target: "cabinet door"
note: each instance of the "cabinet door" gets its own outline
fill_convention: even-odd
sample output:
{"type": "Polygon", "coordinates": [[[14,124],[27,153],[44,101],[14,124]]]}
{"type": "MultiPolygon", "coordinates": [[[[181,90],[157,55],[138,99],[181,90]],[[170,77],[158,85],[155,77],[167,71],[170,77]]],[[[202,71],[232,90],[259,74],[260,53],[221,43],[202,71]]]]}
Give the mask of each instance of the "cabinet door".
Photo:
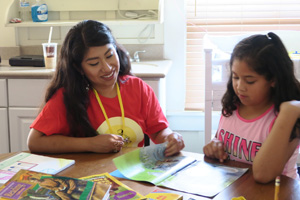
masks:
{"type": "Polygon", "coordinates": [[[0,108],[0,138],[1,136],[0,143],[0,153],[8,153],[9,151],[9,142],[8,127],[7,112],[7,108],[0,108]]]}
{"type": "Polygon", "coordinates": [[[27,139],[30,129],[29,127],[36,117],[38,113],[39,109],[40,108],[9,108],[9,116],[10,126],[9,124],[10,130],[10,138],[11,152],[21,151],[25,151],[28,150],[27,143],[27,139]]]}
{"type": "Polygon", "coordinates": [[[9,106],[12,107],[40,107],[44,99],[44,95],[46,91],[47,85],[49,84],[50,80],[51,79],[8,79],[8,88],[9,106]]]}
{"type": "Polygon", "coordinates": [[[0,79],[0,107],[7,107],[7,90],[6,83],[6,79],[0,79]]]}

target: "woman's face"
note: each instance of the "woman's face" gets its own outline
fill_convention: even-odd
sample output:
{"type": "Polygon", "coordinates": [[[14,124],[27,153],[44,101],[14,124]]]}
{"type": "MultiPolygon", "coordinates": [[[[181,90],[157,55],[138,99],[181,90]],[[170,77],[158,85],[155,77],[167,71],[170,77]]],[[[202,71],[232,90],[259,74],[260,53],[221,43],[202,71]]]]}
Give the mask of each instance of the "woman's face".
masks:
{"type": "Polygon", "coordinates": [[[117,80],[119,72],[120,66],[119,62],[119,58],[115,48],[112,44],[105,44],[107,45],[100,46],[90,47],[85,55],[81,64],[83,72],[90,82],[94,88],[99,90],[104,89],[113,88],[117,80]]]}

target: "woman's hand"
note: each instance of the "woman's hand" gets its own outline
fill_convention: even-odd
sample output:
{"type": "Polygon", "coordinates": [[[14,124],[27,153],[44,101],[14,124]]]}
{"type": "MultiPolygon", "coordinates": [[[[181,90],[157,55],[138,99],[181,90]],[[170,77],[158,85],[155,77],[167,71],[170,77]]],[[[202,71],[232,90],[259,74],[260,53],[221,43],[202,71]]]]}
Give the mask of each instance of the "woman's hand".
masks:
{"type": "Polygon", "coordinates": [[[211,158],[213,158],[217,159],[221,162],[223,162],[227,159],[228,155],[225,151],[224,147],[223,142],[215,138],[209,143],[203,147],[203,151],[205,155],[211,158]]]}
{"type": "Polygon", "coordinates": [[[118,135],[110,134],[101,134],[90,138],[90,151],[98,153],[103,153],[118,152],[121,150],[124,144],[122,136],[118,135]]]}
{"type": "Polygon", "coordinates": [[[180,152],[185,146],[182,136],[179,133],[175,132],[171,132],[167,137],[168,144],[167,145],[165,152],[165,156],[171,156],[175,154],[180,152]]]}

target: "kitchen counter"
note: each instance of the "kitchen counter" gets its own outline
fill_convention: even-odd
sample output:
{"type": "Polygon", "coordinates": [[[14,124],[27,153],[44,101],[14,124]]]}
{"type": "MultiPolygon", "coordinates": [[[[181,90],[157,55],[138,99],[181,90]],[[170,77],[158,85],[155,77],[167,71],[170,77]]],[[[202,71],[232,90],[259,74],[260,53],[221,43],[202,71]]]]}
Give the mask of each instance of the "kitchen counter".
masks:
{"type": "MultiPolygon", "coordinates": [[[[0,64],[0,78],[14,78],[12,77],[21,78],[19,77],[28,78],[47,78],[51,77],[54,73],[56,69],[46,69],[43,67],[29,67],[31,66],[26,67],[10,66],[8,60],[3,60],[0,64]]],[[[171,66],[172,62],[171,60],[153,60],[149,61],[137,62],[132,62],[132,73],[136,76],[142,78],[165,78],[171,66]]]]}

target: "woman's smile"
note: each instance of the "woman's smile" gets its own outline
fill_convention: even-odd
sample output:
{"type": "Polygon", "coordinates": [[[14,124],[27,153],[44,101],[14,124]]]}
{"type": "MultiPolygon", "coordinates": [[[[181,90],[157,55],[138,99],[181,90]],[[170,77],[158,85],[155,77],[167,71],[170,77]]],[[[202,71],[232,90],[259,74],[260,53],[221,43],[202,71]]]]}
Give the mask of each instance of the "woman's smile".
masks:
{"type": "Polygon", "coordinates": [[[112,70],[110,74],[101,76],[103,78],[106,80],[110,80],[113,79],[115,71],[116,70],[112,70]]]}

